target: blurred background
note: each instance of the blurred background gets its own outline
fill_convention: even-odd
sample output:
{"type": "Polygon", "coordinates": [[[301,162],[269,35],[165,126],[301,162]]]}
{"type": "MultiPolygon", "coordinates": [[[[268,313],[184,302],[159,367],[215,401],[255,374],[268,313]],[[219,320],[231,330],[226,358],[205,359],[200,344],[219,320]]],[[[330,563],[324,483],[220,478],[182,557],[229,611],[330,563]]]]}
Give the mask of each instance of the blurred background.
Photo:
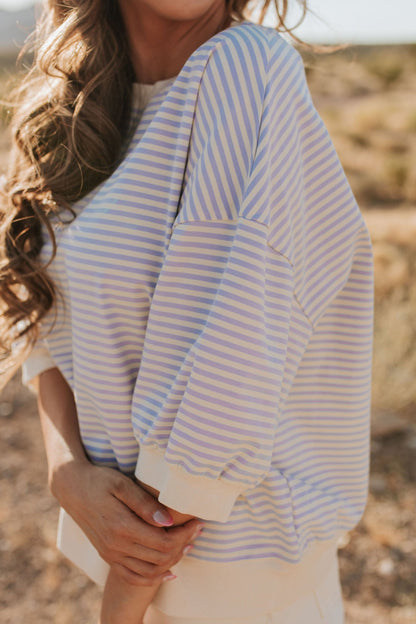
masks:
{"type": "MultiPolygon", "coordinates": [[[[349,43],[345,49],[322,56],[303,51],[307,74],[314,101],[330,132],[371,233],[374,247],[376,279],[375,333],[370,492],[366,512],[358,527],[344,539],[340,553],[341,569],[348,624],[403,624],[416,622],[416,226],[416,3],[412,0],[396,0],[393,5],[385,0],[310,0],[313,13],[295,33],[313,43],[349,43]]],[[[61,624],[94,622],[99,596],[98,590],[55,551],[57,508],[46,487],[46,465],[34,399],[15,377],[0,397],[0,601],[2,623],[36,622],[61,624]]],[[[0,0],[0,95],[5,95],[15,74],[15,57],[35,21],[33,3],[22,0],[0,0]]],[[[7,165],[8,137],[6,127],[7,110],[0,108],[0,174],[7,165]]],[[[298,17],[295,10],[292,16],[293,24],[298,17]]]]}

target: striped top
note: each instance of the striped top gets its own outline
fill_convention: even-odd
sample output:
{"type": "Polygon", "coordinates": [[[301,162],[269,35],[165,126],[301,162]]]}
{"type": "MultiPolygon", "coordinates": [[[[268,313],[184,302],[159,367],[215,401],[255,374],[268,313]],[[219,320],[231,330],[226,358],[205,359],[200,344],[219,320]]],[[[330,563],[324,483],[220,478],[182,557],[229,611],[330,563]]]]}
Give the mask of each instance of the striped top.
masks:
{"type": "MultiPolygon", "coordinates": [[[[245,21],[212,37],[192,54],[177,77],[166,84],[137,115],[138,123],[124,160],[112,176],[74,206],[78,218],[57,232],[58,253],[49,271],[63,297],[58,301],[57,320],[46,339],[50,353],[75,393],[82,439],[91,461],[130,473],[159,490],[161,503],[206,520],[206,527],[189,558],[216,563],[268,559],[297,563],[310,543],[329,539],[354,526],[362,514],[367,493],[371,351],[372,347],[372,256],[368,233],[327,133],[312,103],[299,54],[274,30],[245,21]]],[[[48,240],[42,250],[46,259],[51,252],[48,240]]]]}

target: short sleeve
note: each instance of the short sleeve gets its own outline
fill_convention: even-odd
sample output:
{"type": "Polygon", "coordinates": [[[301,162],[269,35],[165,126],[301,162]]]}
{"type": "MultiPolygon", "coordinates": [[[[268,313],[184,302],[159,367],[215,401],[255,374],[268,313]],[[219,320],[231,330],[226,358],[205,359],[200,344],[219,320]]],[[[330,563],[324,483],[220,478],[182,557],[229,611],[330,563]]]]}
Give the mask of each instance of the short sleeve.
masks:
{"type": "Polygon", "coordinates": [[[45,371],[55,367],[56,365],[50,353],[45,341],[39,340],[35,345],[23,364],[22,367],[22,383],[30,387],[31,384],[38,375],[45,371]]]}

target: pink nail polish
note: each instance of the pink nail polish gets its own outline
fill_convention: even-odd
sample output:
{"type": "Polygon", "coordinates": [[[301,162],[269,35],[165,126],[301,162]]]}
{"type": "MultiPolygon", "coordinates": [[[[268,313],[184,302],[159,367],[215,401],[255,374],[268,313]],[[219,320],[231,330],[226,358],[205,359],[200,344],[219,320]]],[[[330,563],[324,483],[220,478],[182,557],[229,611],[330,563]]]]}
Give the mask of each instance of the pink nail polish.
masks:
{"type": "Polygon", "coordinates": [[[192,544],[187,545],[184,549],[183,552],[184,556],[185,555],[189,553],[194,547],[192,544]]]}
{"type": "Polygon", "coordinates": [[[173,580],[177,578],[177,576],[172,574],[169,574],[162,578],[163,582],[173,580]]]}
{"type": "Polygon", "coordinates": [[[157,511],[153,514],[153,518],[157,523],[162,525],[163,526],[172,526],[174,521],[168,512],[160,511],[161,510],[157,511]]]}

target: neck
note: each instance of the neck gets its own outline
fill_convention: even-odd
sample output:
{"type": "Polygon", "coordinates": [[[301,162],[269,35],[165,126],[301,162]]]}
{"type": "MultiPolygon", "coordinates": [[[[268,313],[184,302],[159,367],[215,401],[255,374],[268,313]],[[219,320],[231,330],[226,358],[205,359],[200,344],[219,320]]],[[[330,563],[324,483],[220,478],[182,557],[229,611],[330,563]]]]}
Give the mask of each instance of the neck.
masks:
{"type": "Polygon", "coordinates": [[[148,6],[138,2],[134,3],[129,0],[118,0],[129,42],[131,59],[135,73],[138,82],[152,84],[160,80],[168,79],[177,75],[190,55],[201,45],[211,37],[228,26],[231,20],[227,16],[225,8],[219,11],[218,6],[223,7],[223,2],[212,6],[204,15],[196,20],[179,21],[163,17],[148,6]]]}

